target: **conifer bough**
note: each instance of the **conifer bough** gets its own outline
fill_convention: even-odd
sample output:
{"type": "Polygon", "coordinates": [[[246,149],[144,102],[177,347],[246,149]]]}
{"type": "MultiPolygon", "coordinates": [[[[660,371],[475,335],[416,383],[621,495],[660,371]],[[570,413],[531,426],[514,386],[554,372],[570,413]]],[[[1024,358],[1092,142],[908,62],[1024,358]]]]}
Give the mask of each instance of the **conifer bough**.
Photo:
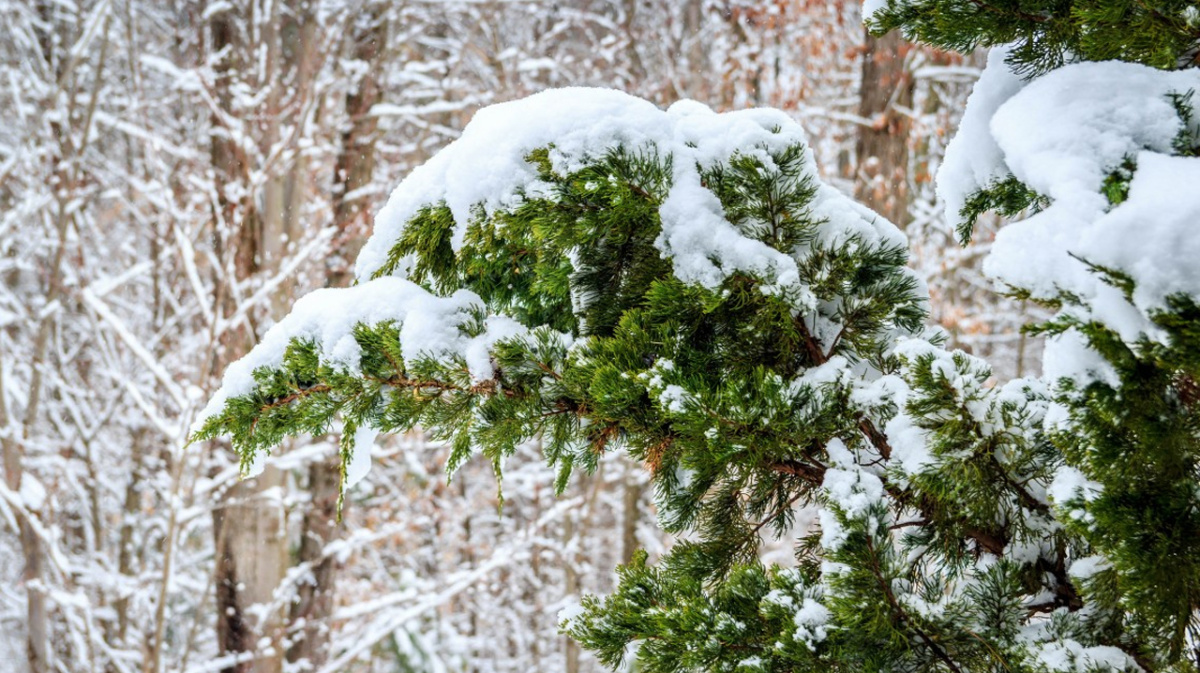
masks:
{"type": "MultiPolygon", "coordinates": [[[[610,667],[634,656],[643,671],[1196,671],[1200,598],[1200,483],[1197,478],[1200,384],[1200,236],[1200,150],[1191,94],[1200,86],[1195,70],[1170,72],[1132,63],[1073,63],[1032,80],[1019,75],[1022,45],[995,51],[938,180],[965,237],[981,211],[1033,212],[1001,232],[988,269],[1012,291],[1057,309],[1047,325],[1046,377],[993,385],[986,362],[945,348],[925,327],[927,292],[906,264],[906,239],[894,226],[821,182],[797,124],[779,111],[757,110],[718,114],[690,101],[663,110],[618,92],[560,89],[482,110],[456,141],[405,179],[387,203],[359,260],[357,286],[312,292],[233,367],[196,428],[196,439],[230,437],[248,475],[284,437],[341,430],[344,488],[365,475],[374,436],[420,428],[452,446],[448,472],[480,453],[502,474],[504,461],[520,443],[541,439],[561,491],[575,469],[592,470],[605,452],[625,451],[650,470],[661,526],[686,538],[654,565],[640,554],[608,597],[587,597],[562,627],[610,667]],[[797,540],[795,566],[767,567],[757,557],[763,537],[790,535],[802,507],[815,512],[817,526],[797,540]]],[[[903,21],[913,5],[892,2],[878,21],[903,21]]]]}

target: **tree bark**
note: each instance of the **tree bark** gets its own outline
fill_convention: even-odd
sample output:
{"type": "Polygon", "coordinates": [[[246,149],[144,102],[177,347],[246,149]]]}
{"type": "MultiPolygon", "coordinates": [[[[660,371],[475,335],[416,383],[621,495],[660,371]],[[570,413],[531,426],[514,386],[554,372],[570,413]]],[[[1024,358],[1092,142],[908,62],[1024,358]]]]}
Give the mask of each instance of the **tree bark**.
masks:
{"type": "MultiPolygon", "coordinates": [[[[42,589],[31,585],[39,582],[44,571],[43,553],[41,549],[40,541],[26,516],[18,512],[18,534],[25,563],[22,575],[26,593],[26,643],[27,659],[31,673],[43,673],[48,670],[48,630],[45,597],[42,589]]],[[[5,475],[5,486],[14,493],[20,492],[23,475],[23,446],[8,432],[0,437],[5,475]]],[[[0,362],[0,427],[9,427],[8,411],[4,395],[4,367],[0,362]]]]}
{"type": "MultiPolygon", "coordinates": [[[[285,474],[271,466],[256,478],[237,483],[224,493],[222,503],[213,513],[216,568],[217,638],[220,654],[255,653],[252,657],[222,669],[228,673],[279,673],[282,669],[282,614],[265,614],[261,620],[251,620],[247,610],[250,606],[270,602],[286,571],[286,516],[279,497],[270,497],[268,491],[284,487],[285,474]],[[273,653],[265,656],[259,643],[265,636],[274,646],[273,653]]],[[[225,186],[241,182],[249,187],[246,149],[237,145],[230,134],[219,131],[222,121],[214,114],[211,157],[218,180],[218,204],[222,212],[214,226],[232,227],[235,277],[228,282],[240,283],[261,272],[276,269],[282,256],[283,224],[283,178],[270,177],[263,189],[261,210],[249,188],[240,190],[241,198],[230,199],[225,186]]],[[[215,67],[217,100],[227,115],[232,108],[231,82],[242,75],[243,55],[253,53],[253,46],[243,42],[240,28],[256,17],[241,17],[233,7],[214,13],[209,22],[213,54],[225,52],[215,67]]],[[[280,70],[279,46],[275,29],[277,15],[263,18],[267,54],[264,85],[269,86],[265,124],[256,130],[264,150],[278,140],[280,70]]],[[[247,351],[255,336],[251,328],[233,328],[224,339],[224,350],[218,371],[247,351]]],[[[227,288],[225,310],[236,311],[227,288]]],[[[276,13],[279,5],[270,4],[276,13]]]]}
{"type": "MultiPolygon", "coordinates": [[[[358,191],[371,184],[375,163],[376,118],[368,113],[380,99],[381,89],[377,76],[380,58],[387,40],[387,24],[377,10],[369,19],[366,28],[353,35],[352,57],[370,64],[357,88],[347,95],[345,103],[350,122],[342,136],[332,189],[335,231],[334,252],[327,263],[326,286],[343,287],[353,282],[353,270],[349,264],[363,244],[369,229],[369,204],[358,191]]],[[[336,525],[338,492],[341,476],[337,455],[310,464],[308,476],[311,503],[303,518],[298,563],[309,568],[310,580],[298,587],[298,602],[294,603],[289,616],[292,644],[287,653],[288,662],[306,661],[317,669],[328,660],[331,629],[328,622],[332,614],[337,567],[335,560],[325,554],[325,547],[339,536],[340,528],[336,525]]]]}
{"type": "MultiPolygon", "coordinates": [[[[55,50],[54,34],[57,28],[50,3],[40,2],[35,6],[44,27],[38,36],[45,64],[55,75],[54,87],[57,94],[50,106],[59,106],[63,97],[67,99],[65,113],[50,124],[56,145],[52,162],[56,179],[54,225],[56,239],[53,257],[48,270],[49,281],[45,306],[53,306],[62,297],[67,236],[74,215],[70,205],[79,179],[78,159],[87,142],[108,46],[108,19],[104,22],[94,85],[84,119],[83,147],[76,146],[71,123],[78,119],[76,81],[70,67],[55,50]]],[[[17,512],[18,533],[25,564],[22,576],[26,595],[26,650],[30,673],[43,673],[52,669],[49,614],[44,584],[46,568],[45,551],[36,527],[37,507],[17,512]]],[[[33,347],[31,376],[18,440],[6,433],[0,441],[6,488],[19,493],[25,476],[23,461],[38,419],[44,381],[43,377],[55,321],[55,311],[46,311],[38,320],[33,347]]],[[[0,394],[0,428],[9,426],[9,412],[5,401],[0,394]]],[[[0,370],[0,389],[3,374],[0,370]]]]}
{"type": "Polygon", "coordinates": [[[289,617],[292,644],[287,653],[288,662],[307,661],[314,670],[328,661],[331,628],[328,621],[332,613],[337,564],[334,558],[324,554],[326,546],[338,536],[339,528],[336,522],[339,477],[339,468],[332,460],[313,462],[309,468],[309,487],[311,502],[303,517],[301,542],[297,562],[308,567],[309,579],[298,587],[296,601],[292,605],[289,617]]]}
{"type": "Polygon", "coordinates": [[[327,263],[327,286],[344,288],[354,280],[352,263],[365,241],[370,228],[370,204],[359,191],[370,185],[376,163],[375,147],[378,118],[368,113],[380,101],[382,91],[377,74],[387,40],[388,25],[377,9],[367,27],[355,35],[352,58],[370,65],[355,89],[347,94],[345,104],[349,124],[343,133],[335,170],[335,181],[333,187],[333,203],[336,234],[332,244],[334,250],[327,263]]]}
{"type": "Polygon", "coordinates": [[[638,547],[637,536],[637,528],[640,518],[640,504],[644,489],[643,485],[638,479],[637,467],[631,464],[626,467],[623,498],[622,519],[622,545],[621,564],[630,564],[638,547]]]}
{"type": "Polygon", "coordinates": [[[913,77],[906,67],[906,58],[913,45],[907,43],[896,30],[877,39],[867,33],[863,49],[859,115],[866,121],[859,129],[856,147],[858,173],[854,197],[902,228],[909,222],[908,145],[912,122],[910,116],[914,90],[913,77]]]}
{"type": "MultiPolygon", "coordinates": [[[[576,567],[577,555],[574,551],[570,551],[575,544],[575,538],[577,534],[575,519],[577,512],[567,512],[564,518],[563,533],[563,546],[568,549],[564,566],[564,587],[566,594],[574,600],[579,600],[580,586],[578,571],[576,567]]],[[[571,638],[565,638],[565,673],[579,673],[581,649],[578,642],[571,638]]]]}

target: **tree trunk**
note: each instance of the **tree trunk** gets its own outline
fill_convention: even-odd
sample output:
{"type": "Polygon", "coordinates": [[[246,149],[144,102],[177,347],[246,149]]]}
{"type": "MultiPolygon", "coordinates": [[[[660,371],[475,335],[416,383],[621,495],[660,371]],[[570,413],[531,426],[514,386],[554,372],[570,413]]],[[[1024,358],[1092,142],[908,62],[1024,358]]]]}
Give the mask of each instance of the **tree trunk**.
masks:
{"type": "MultiPolygon", "coordinates": [[[[566,593],[573,600],[579,600],[580,586],[578,571],[576,567],[577,555],[572,549],[575,544],[575,538],[577,534],[575,519],[577,512],[567,512],[564,518],[563,533],[563,544],[567,550],[564,566],[564,588],[566,593]]],[[[580,657],[581,653],[579,643],[571,638],[565,638],[565,673],[580,673],[580,657]]]]}
{"type": "MultiPolygon", "coordinates": [[[[140,429],[134,432],[131,443],[131,474],[125,490],[122,511],[122,520],[118,540],[118,573],[123,577],[132,578],[134,574],[134,553],[133,546],[135,518],[141,506],[140,485],[143,478],[142,458],[144,451],[143,446],[145,431],[140,429]]],[[[126,644],[130,619],[129,609],[130,603],[128,597],[120,597],[113,604],[117,616],[116,631],[109,636],[110,643],[120,646],[126,644]]]]}
{"type": "MultiPolygon", "coordinates": [[[[267,491],[284,487],[285,474],[270,466],[256,478],[238,483],[225,492],[222,505],[213,511],[216,566],[217,637],[220,654],[255,653],[251,658],[224,668],[227,673],[278,673],[282,668],[282,621],[280,613],[266,614],[255,623],[246,612],[250,606],[270,602],[286,571],[286,515],[281,504],[282,498],[270,497],[267,491]],[[273,654],[265,655],[259,641],[265,637],[274,645],[273,654]]],[[[229,183],[248,182],[245,149],[236,145],[228,133],[212,133],[212,162],[218,178],[218,202],[223,216],[214,226],[232,227],[235,278],[228,281],[241,283],[260,271],[276,269],[282,256],[283,224],[283,178],[271,177],[263,188],[264,211],[257,206],[255,195],[243,190],[241,199],[229,199],[225,188],[229,183]]],[[[216,12],[210,20],[213,53],[226,52],[214,69],[219,103],[227,113],[232,107],[231,80],[241,75],[242,55],[251,53],[251,45],[243,44],[239,28],[246,22],[233,8],[216,12]]],[[[266,85],[273,88],[268,95],[267,119],[259,139],[268,146],[277,141],[279,105],[278,93],[279,61],[274,15],[263,20],[267,52],[266,85]]],[[[249,328],[236,328],[226,335],[220,370],[248,350],[255,336],[249,328]]],[[[231,301],[226,302],[226,311],[236,310],[231,301]]],[[[214,128],[222,123],[214,116],[214,128]]],[[[226,300],[233,294],[226,289],[226,300]]]]}
{"type": "Polygon", "coordinates": [[[331,460],[313,462],[309,468],[309,488],[311,501],[303,519],[302,536],[298,556],[298,564],[308,564],[310,580],[302,583],[297,590],[297,600],[292,605],[289,617],[292,643],[286,656],[289,662],[307,661],[314,670],[327,662],[331,628],[328,622],[334,605],[333,590],[337,566],[334,558],[324,554],[326,546],[338,536],[339,528],[336,523],[337,511],[338,486],[340,478],[339,466],[331,460]]]}
{"type": "MultiPolygon", "coordinates": [[[[27,659],[31,673],[43,673],[48,670],[48,630],[45,597],[41,589],[30,585],[39,582],[44,572],[43,554],[39,539],[25,515],[17,512],[18,535],[25,563],[22,577],[26,594],[26,643],[27,659]]],[[[23,475],[23,447],[10,433],[0,436],[6,487],[14,493],[20,492],[23,475]]],[[[9,427],[8,411],[4,395],[4,367],[0,362],[0,427],[9,427]]]]}
{"type": "Polygon", "coordinates": [[[251,620],[246,611],[251,606],[271,602],[286,570],[286,518],[279,499],[270,497],[269,490],[283,488],[285,474],[277,468],[268,468],[256,478],[240,482],[228,490],[223,499],[225,505],[214,510],[214,535],[218,562],[216,586],[218,609],[218,638],[223,653],[254,653],[254,658],[228,669],[240,673],[278,673],[283,668],[280,649],[282,620],[278,614],[265,614],[261,620],[251,620]],[[275,650],[268,656],[259,642],[265,637],[275,650]]]}
{"type": "MultiPolygon", "coordinates": [[[[353,281],[353,272],[349,262],[364,243],[369,227],[369,209],[359,190],[371,184],[375,163],[376,118],[367,113],[380,100],[381,90],[377,77],[379,58],[387,39],[387,24],[378,13],[371,17],[368,27],[354,36],[353,57],[370,65],[357,88],[346,96],[346,110],[351,122],[343,133],[332,188],[336,235],[334,252],[327,263],[326,286],[345,287],[353,281]]],[[[290,617],[293,644],[287,654],[288,662],[307,661],[315,670],[328,660],[331,628],[328,623],[332,613],[336,570],[336,560],[325,555],[325,547],[338,536],[340,529],[336,524],[340,463],[335,454],[327,460],[314,462],[309,468],[310,505],[303,518],[298,563],[309,567],[311,580],[298,587],[298,601],[292,605],[290,617]]]]}
{"type": "Polygon", "coordinates": [[[636,533],[640,517],[640,503],[644,488],[643,484],[639,481],[637,467],[630,463],[626,468],[626,474],[624,482],[622,521],[622,547],[621,562],[626,565],[630,563],[638,546],[636,533]]]}
{"type": "Polygon", "coordinates": [[[905,227],[909,221],[908,144],[911,127],[910,111],[913,103],[913,79],[906,67],[906,56],[913,46],[905,41],[897,30],[877,39],[867,33],[863,49],[859,115],[867,121],[859,129],[856,147],[858,173],[855,185],[855,197],[898,226],[905,227]]]}
{"type": "Polygon", "coordinates": [[[349,123],[343,135],[335,170],[333,190],[334,221],[337,232],[333,242],[333,252],[327,262],[327,286],[342,287],[350,284],[354,277],[352,263],[365,241],[370,228],[371,203],[366,200],[360,190],[370,185],[375,166],[375,146],[378,118],[368,113],[381,99],[381,87],[377,77],[378,67],[387,41],[388,25],[379,13],[372,17],[368,27],[354,37],[353,59],[371,64],[355,89],[348,93],[345,104],[349,123]]]}
{"type": "MultiPolygon", "coordinates": [[[[78,152],[70,126],[75,112],[75,91],[68,92],[63,90],[72,73],[65,72],[61,54],[55,52],[53,34],[56,29],[50,3],[39,2],[36,7],[45,30],[39,32],[43,57],[55,73],[59,97],[69,96],[65,115],[49,123],[57,144],[53,161],[57,185],[54,224],[57,240],[49,271],[46,306],[53,306],[62,295],[68,229],[71,222],[70,204],[78,175],[78,152]]],[[[25,565],[22,576],[26,595],[26,641],[27,659],[31,673],[43,673],[51,670],[50,628],[45,586],[45,550],[35,527],[36,507],[29,506],[28,511],[17,511],[18,533],[25,565]]],[[[38,419],[43,385],[43,369],[46,362],[53,330],[55,311],[48,311],[39,318],[33,348],[31,373],[19,440],[6,433],[0,441],[7,488],[19,494],[24,477],[25,452],[38,419]]],[[[9,427],[9,413],[4,399],[0,395],[0,427],[9,427]]],[[[106,49],[108,24],[106,20],[102,45],[106,49]]],[[[102,47],[98,69],[102,71],[105,52],[102,47]]],[[[93,91],[91,105],[95,104],[98,89],[93,91]]],[[[0,370],[0,388],[3,374],[0,370]]]]}

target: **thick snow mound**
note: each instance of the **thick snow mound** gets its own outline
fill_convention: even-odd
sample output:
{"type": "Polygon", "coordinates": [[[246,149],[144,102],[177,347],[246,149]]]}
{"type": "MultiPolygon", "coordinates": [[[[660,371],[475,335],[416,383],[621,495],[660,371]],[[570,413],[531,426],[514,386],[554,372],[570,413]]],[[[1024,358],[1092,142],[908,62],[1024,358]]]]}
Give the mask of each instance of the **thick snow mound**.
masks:
{"type": "Polygon", "coordinates": [[[1200,237],[1196,229],[1200,226],[1200,158],[1171,156],[1145,151],[1138,153],[1136,160],[1137,169],[1130,184],[1127,199],[1096,222],[1082,237],[1079,248],[1080,256],[1095,264],[1124,271],[1136,280],[1133,301],[1143,311],[1163,306],[1167,297],[1178,292],[1200,297],[1200,237]]]}
{"type": "MultiPolygon", "coordinates": [[[[376,219],[375,231],[357,260],[358,286],[319,290],[299,300],[289,315],[270,329],[253,351],[229,367],[219,389],[195,423],[197,429],[234,399],[254,392],[256,369],[280,367],[289,344],[296,339],[315,342],[323,361],[353,371],[359,367],[361,352],[353,334],[356,325],[396,321],[405,359],[428,356],[465,362],[474,380],[494,377],[489,353],[496,341],[525,333],[529,327],[501,314],[488,317],[484,334],[467,338],[459,328],[485,306],[479,296],[465,289],[443,298],[402,277],[403,267],[393,276],[374,277],[406,225],[423,207],[446,203],[455,220],[453,246],[461,247],[468,225],[480,208],[492,212],[517,205],[523,194],[542,193],[536,167],[526,159],[533,150],[547,148],[554,170],[569,174],[619,146],[630,150],[651,149],[670,158],[673,172],[670,190],[659,208],[662,230],[655,244],[682,281],[713,288],[735,271],[751,272],[767,280],[767,289],[793,298],[797,312],[814,310],[816,299],[801,279],[798,262],[805,250],[781,251],[747,235],[725,217],[720,201],[701,181],[701,172],[738,154],[753,156],[770,168],[774,156],[806,143],[801,127],[779,110],[756,109],[720,114],[695,101],[682,101],[663,111],[647,101],[614,90],[572,88],[547,91],[479,111],[460,137],[402,180],[376,219]]],[[[907,240],[894,225],[818,180],[811,151],[805,152],[801,168],[818,186],[809,209],[818,225],[813,241],[818,245],[904,246],[907,240]]]]}
{"type": "Polygon", "coordinates": [[[1018,82],[994,53],[979,89],[970,100],[961,135],[947,152],[947,160],[939,176],[941,193],[949,209],[960,208],[970,192],[1009,173],[1050,200],[1049,207],[1001,230],[983,267],[987,273],[1005,284],[1030,291],[1035,297],[1052,298],[1065,291],[1078,296],[1091,309],[1089,318],[1102,321],[1128,339],[1155,332],[1147,317],[1175,293],[1200,297],[1200,242],[1193,231],[1200,218],[1200,158],[1171,156],[1184,125],[1176,106],[1183,96],[1200,89],[1200,71],[1162,71],[1125,62],[1080,63],[1063,67],[1026,84],[1018,82]],[[1123,273],[1135,282],[1134,306],[1125,301],[1119,290],[1103,282],[1089,264],[1123,273]],[[1104,185],[1113,173],[1132,164],[1134,173],[1126,195],[1111,203],[1104,185]]]}
{"type": "MultiPolygon", "coordinates": [[[[769,280],[778,291],[792,290],[801,305],[810,300],[792,256],[748,236],[727,220],[717,197],[702,185],[700,170],[726,161],[736,153],[756,156],[770,167],[771,155],[806,141],[799,124],[779,110],[755,109],[719,114],[694,101],[680,101],[664,111],[644,100],[613,90],[565,87],[479,110],[460,137],[411,174],[396,188],[375,221],[375,230],[356,262],[359,281],[371,278],[386,262],[388,252],[413,216],[423,207],[445,202],[456,220],[452,246],[460,248],[475,207],[489,213],[517,205],[522,193],[540,193],[535,167],[525,159],[533,150],[551,147],[550,159],[557,172],[570,173],[618,145],[630,149],[654,148],[660,155],[672,157],[672,186],[660,209],[662,231],[655,244],[665,257],[672,260],[677,278],[713,289],[734,271],[751,272],[769,280]]],[[[826,185],[820,185],[811,212],[827,222],[817,234],[818,242],[831,243],[857,237],[864,245],[904,245],[904,236],[890,223],[826,185]]],[[[810,150],[805,157],[805,172],[816,180],[816,167],[810,150]]]]}

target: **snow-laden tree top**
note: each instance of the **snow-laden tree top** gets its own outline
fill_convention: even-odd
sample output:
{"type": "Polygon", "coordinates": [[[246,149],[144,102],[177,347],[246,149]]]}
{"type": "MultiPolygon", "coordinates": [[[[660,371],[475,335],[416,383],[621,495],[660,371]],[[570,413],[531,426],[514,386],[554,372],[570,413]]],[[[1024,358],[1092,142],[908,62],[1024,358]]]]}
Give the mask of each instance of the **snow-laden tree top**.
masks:
{"type": "MultiPolygon", "coordinates": [[[[1064,290],[1088,299],[1096,311],[1111,309],[1128,312],[1098,298],[1106,286],[1087,264],[1126,273],[1136,281],[1135,304],[1144,311],[1165,308],[1166,297],[1179,293],[1200,297],[1200,241],[1192,230],[1200,218],[1200,198],[1186,186],[1200,184],[1200,163],[1179,154],[1195,143],[1200,127],[1191,115],[1190,92],[1200,88],[1200,70],[1162,71],[1135,64],[1118,62],[1073,64],[1030,82],[1021,81],[1003,62],[1007,48],[992,52],[986,73],[972,95],[969,114],[951,145],[939,174],[939,187],[953,218],[967,209],[968,197],[985,188],[1003,189],[1005,179],[1016,179],[1043,199],[1039,212],[1002,230],[986,266],[990,275],[1048,300],[1064,290]]],[[[1106,317],[1115,325],[1128,321],[1116,315],[1106,317]]]]}
{"type": "MultiPolygon", "coordinates": [[[[353,288],[320,290],[304,298],[247,356],[232,366],[197,426],[211,433],[240,401],[264,392],[260,373],[286,365],[303,344],[323,367],[355,373],[363,366],[362,327],[394,324],[399,344],[396,366],[408,368],[419,362],[461,363],[469,386],[503,385],[491,357],[498,341],[531,339],[530,329],[564,349],[582,335],[610,336],[631,310],[647,304],[653,291],[692,292],[684,301],[707,313],[723,305],[744,304],[749,292],[804,334],[791,334],[823,362],[855,340],[860,347],[881,345],[884,333],[918,329],[926,301],[915,275],[903,267],[905,239],[891,224],[819,181],[800,126],[779,111],[758,109],[718,115],[696,102],[684,101],[664,111],[643,100],[610,90],[562,88],[480,111],[460,138],[408,176],[391,196],[358,260],[359,284],[353,288]]],[[[257,439],[271,424],[252,423],[252,438],[237,436],[250,471],[276,436],[257,439]]],[[[286,414],[302,391],[268,396],[286,414]]],[[[784,368],[791,376],[802,372],[806,363],[794,355],[784,368]]],[[[379,427],[379,419],[364,418],[350,424],[379,427]]],[[[313,421],[322,428],[333,419],[330,412],[313,421]]],[[[868,351],[851,355],[856,362],[875,355],[868,351]]]]}
{"type": "Polygon", "coordinates": [[[817,243],[834,243],[840,238],[858,236],[867,244],[906,245],[897,229],[815,179],[817,172],[800,126],[780,110],[754,109],[718,115],[695,101],[681,101],[665,111],[644,100],[611,90],[567,88],[543,92],[527,98],[482,109],[471,121],[460,138],[410,174],[393,193],[376,220],[376,230],[357,260],[359,280],[404,270],[413,259],[396,259],[390,255],[409,222],[423,209],[445,206],[455,221],[449,243],[455,252],[461,249],[472,221],[552,193],[554,184],[542,178],[543,170],[564,176],[576,173],[615,150],[653,153],[662,163],[665,193],[657,207],[662,228],[654,243],[680,280],[714,289],[733,272],[751,272],[773,280],[781,291],[793,291],[799,308],[810,308],[792,250],[777,250],[754,229],[770,225],[747,217],[727,219],[719,195],[702,186],[704,175],[735,159],[757,161],[767,170],[776,167],[775,158],[794,151],[786,169],[811,182],[815,195],[804,204],[812,219],[830,221],[813,232],[817,243]],[[530,152],[545,150],[542,160],[529,161],[530,152]]]}
{"type": "Polygon", "coordinates": [[[563,629],[612,667],[634,652],[646,671],[1196,671],[1200,582],[1200,289],[1193,232],[1200,203],[1194,74],[1125,63],[1075,63],[1031,80],[1016,76],[1001,52],[992,59],[940,175],[941,192],[965,237],[982,211],[1031,215],[1001,232],[987,266],[1011,291],[1058,311],[1048,324],[1047,379],[992,384],[987,364],[924,336],[925,290],[906,266],[905,238],[890,224],[820,182],[798,126],[781,113],[761,109],[720,115],[689,101],[664,110],[616,92],[574,89],[553,91],[481,111],[459,140],[407,178],[390,198],[358,263],[359,285],[309,294],[228,375],[197,428],[196,438],[231,437],[248,473],[286,436],[342,429],[344,484],[362,478],[375,435],[420,427],[453,446],[449,469],[482,452],[498,471],[520,442],[540,440],[562,488],[576,466],[591,470],[603,452],[623,449],[650,470],[663,528],[691,536],[654,565],[635,558],[609,598],[588,597],[563,629]],[[760,535],[789,533],[801,506],[813,507],[813,529],[799,532],[795,568],[765,567],[757,557],[760,535]]]}
{"type": "MultiPolygon", "coordinates": [[[[1030,207],[1030,215],[1002,229],[983,267],[991,277],[1037,300],[1066,303],[1062,318],[1104,326],[1126,341],[1171,341],[1158,322],[1182,303],[1200,298],[1200,241],[1195,231],[1200,215],[1200,120],[1196,119],[1194,92],[1200,88],[1200,70],[1164,71],[1126,62],[1073,63],[1034,80],[1021,79],[1005,61],[1010,49],[995,48],[937,177],[948,216],[969,237],[974,218],[989,207],[1009,215],[1030,207]]],[[[1075,336],[1051,340],[1049,348],[1059,354],[1047,361],[1048,375],[1087,378],[1107,371],[1095,355],[1079,350],[1075,336]]]]}

